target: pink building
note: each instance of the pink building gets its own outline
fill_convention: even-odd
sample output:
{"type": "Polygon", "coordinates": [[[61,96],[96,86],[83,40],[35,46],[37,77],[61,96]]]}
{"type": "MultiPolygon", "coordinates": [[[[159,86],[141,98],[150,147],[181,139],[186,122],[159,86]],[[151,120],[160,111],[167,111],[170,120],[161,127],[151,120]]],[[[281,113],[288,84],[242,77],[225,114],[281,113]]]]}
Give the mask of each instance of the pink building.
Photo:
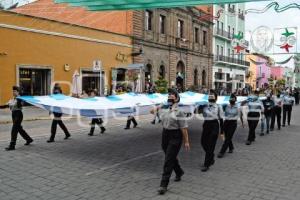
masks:
{"type": "Polygon", "coordinates": [[[257,88],[262,88],[267,87],[269,83],[268,79],[270,78],[271,74],[271,69],[269,65],[269,61],[267,56],[263,56],[261,55],[259,56],[258,56],[256,61],[257,63],[257,68],[256,72],[257,78],[257,85],[256,83],[257,88]]]}
{"type": "Polygon", "coordinates": [[[271,77],[275,80],[283,79],[284,77],[285,72],[285,68],[283,67],[278,66],[275,66],[271,67],[271,77]]]}

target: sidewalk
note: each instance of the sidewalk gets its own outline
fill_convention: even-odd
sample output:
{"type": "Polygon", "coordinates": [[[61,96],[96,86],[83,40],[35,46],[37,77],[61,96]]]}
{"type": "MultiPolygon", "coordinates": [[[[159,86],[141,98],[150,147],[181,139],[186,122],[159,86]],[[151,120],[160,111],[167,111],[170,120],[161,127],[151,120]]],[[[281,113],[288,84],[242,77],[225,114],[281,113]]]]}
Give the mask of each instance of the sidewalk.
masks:
{"type": "MultiPolygon", "coordinates": [[[[23,107],[23,120],[25,121],[44,120],[50,119],[49,111],[43,110],[43,109],[32,106],[26,106],[28,107],[23,107]]],[[[8,109],[0,109],[0,124],[12,123],[11,115],[11,111],[8,109]]]]}

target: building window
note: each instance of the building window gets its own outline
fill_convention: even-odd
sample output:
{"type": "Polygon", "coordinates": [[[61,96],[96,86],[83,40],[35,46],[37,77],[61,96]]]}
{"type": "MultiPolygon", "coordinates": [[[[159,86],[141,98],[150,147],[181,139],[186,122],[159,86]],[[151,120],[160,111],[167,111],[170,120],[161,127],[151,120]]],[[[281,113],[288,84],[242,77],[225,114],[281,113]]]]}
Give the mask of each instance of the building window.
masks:
{"type": "Polygon", "coordinates": [[[160,23],[160,34],[165,34],[165,29],[166,21],[166,17],[164,15],[160,15],[160,19],[159,17],[160,23]]]}
{"type": "Polygon", "coordinates": [[[152,21],[153,15],[152,11],[146,10],[145,13],[145,29],[149,31],[153,30],[152,29],[152,21]]]}
{"type": "Polygon", "coordinates": [[[203,40],[203,45],[206,46],[207,44],[207,31],[203,31],[203,38],[202,42],[203,40]]]}
{"type": "Polygon", "coordinates": [[[225,23],[221,22],[221,30],[223,36],[224,27],[224,24],[225,23]]]}
{"type": "Polygon", "coordinates": [[[178,38],[184,38],[184,21],[180,20],[178,20],[178,38]]]}
{"type": "Polygon", "coordinates": [[[229,47],[227,53],[228,51],[228,57],[230,57],[230,55],[231,49],[229,47]]]}
{"type": "Polygon", "coordinates": [[[196,27],[194,33],[194,35],[195,43],[199,43],[199,28],[196,27]]]}
{"type": "Polygon", "coordinates": [[[224,48],[225,47],[221,46],[221,53],[220,53],[223,58],[224,52],[224,48]]]}
{"type": "Polygon", "coordinates": [[[220,22],[218,20],[217,22],[217,30],[219,33],[220,26],[220,22]]]}
{"type": "Polygon", "coordinates": [[[206,72],[204,69],[202,72],[202,86],[206,86],[206,72]]]}
{"type": "Polygon", "coordinates": [[[219,45],[217,45],[217,55],[218,59],[220,54],[219,53],[219,45]]]}
{"type": "Polygon", "coordinates": [[[162,64],[159,69],[159,74],[160,78],[164,79],[165,77],[165,68],[162,64]]]}
{"type": "Polygon", "coordinates": [[[235,28],[232,28],[232,33],[234,38],[235,31],[235,28]]]}
{"type": "Polygon", "coordinates": [[[194,86],[198,86],[198,71],[196,68],[194,71],[194,86]]]}
{"type": "Polygon", "coordinates": [[[228,37],[230,38],[231,27],[229,25],[228,28],[228,37]]]}

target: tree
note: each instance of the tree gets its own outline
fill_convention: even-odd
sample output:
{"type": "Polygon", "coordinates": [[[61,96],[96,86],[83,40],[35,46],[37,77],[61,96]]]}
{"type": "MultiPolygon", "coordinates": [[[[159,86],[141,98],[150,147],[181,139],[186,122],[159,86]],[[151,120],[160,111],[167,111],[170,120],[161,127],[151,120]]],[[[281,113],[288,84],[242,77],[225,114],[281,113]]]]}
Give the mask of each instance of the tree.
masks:
{"type": "Polygon", "coordinates": [[[168,82],[164,79],[161,77],[159,79],[155,81],[156,91],[156,92],[161,93],[167,93],[168,91],[168,82]]]}

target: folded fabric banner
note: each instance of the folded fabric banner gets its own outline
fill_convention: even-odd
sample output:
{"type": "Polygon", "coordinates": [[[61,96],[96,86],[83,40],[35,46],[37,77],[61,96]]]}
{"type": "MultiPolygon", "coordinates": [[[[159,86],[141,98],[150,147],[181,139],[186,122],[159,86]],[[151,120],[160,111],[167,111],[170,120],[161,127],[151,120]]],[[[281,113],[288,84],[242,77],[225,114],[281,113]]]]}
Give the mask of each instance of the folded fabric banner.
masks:
{"type": "MultiPolygon", "coordinates": [[[[61,94],[45,96],[20,96],[18,98],[30,104],[52,112],[89,117],[103,117],[107,118],[132,115],[142,115],[149,114],[149,111],[156,106],[167,103],[167,94],[162,94],[158,93],[152,94],[146,94],[126,93],[126,94],[103,97],[83,98],[81,99],[63,95],[61,94]]],[[[179,108],[186,112],[193,112],[196,106],[206,104],[208,101],[208,95],[191,92],[180,93],[180,101],[179,108]]],[[[219,96],[217,103],[220,104],[229,104],[229,96],[219,96]]],[[[238,96],[238,102],[247,100],[247,97],[238,96]]]]}

